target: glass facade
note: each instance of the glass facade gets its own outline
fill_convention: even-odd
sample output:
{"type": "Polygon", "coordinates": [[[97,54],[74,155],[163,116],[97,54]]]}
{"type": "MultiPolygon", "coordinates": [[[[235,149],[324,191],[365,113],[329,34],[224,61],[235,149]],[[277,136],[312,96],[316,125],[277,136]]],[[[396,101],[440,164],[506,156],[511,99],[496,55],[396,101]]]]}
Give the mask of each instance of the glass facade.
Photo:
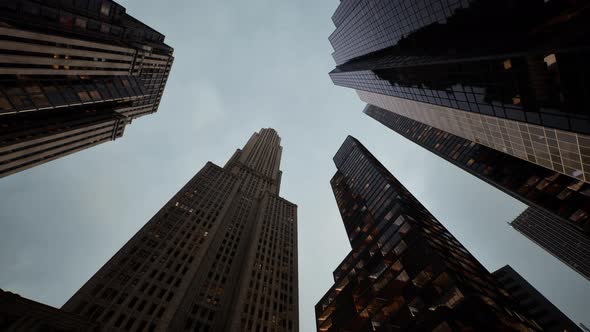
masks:
{"type": "Polygon", "coordinates": [[[590,184],[561,174],[465,139],[369,104],[365,109],[365,113],[399,134],[492,185],[527,204],[536,206],[568,223],[581,234],[590,237],[590,184]]]}
{"type": "Polygon", "coordinates": [[[589,87],[590,67],[587,62],[589,26],[585,23],[590,19],[586,1],[557,0],[553,1],[533,0],[516,1],[500,0],[421,0],[410,3],[403,1],[351,1],[341,2],[333,17],[336,28],[330,39],[335,50],[334,55],[337,66],[330,74],[335,84],[359,90],[451,108],[464,112],[484,115],[577,133],[590,134],[589,87]]]}
{"type": "Polygon", "coordinates": [[[522,234],[576,271],[590,281],[590,239],[586,236],[581,235],[578,231],[554,216],[545,212],[545,211],[531,206],[515,219],[511,224],[513,228],[522,234]]]}
{"type": "Polygon", "coordinates": [[[357,90],[359,97],[367,103],[390,111],[447,132],[530,162],[549,169],[590,183],[590,136],[578,134],[561,130],[556,130],[536,125],[484,115],[465,112],[450,108],[389,96],[357,90]]]}
{"type": "Polygon", "coordinates": [[[530,284],[510,266],[507,265],[492,273],[498,282],[510,295],[519,305],[522,311],[527,313],[531,317],[547,332],[582,332],[582,330],[530,284]]]}
{"type": "Polygon", "coordinates": [[[538,325],[515,311],[490,274],[366,149],[355,139],[349,136],[333,159],[338,170],[331,182],[334,193],[352,248],[350,253],[334,272],[335,284],[316,305],[317,331],[364,331],[425,330],[450,331],[461,328],[469,328],[475,330],[538,330],[538,325]]]}
{"type": "Polygon", "coordinates": [[[91,104],[95,104],[114,101],[121,102],[131,101],[149,95],[139,78],[131,76],[118,76],[111,78],[81,79],[44,79],[0,82],[0,114],[36,111],[91,104]]]}

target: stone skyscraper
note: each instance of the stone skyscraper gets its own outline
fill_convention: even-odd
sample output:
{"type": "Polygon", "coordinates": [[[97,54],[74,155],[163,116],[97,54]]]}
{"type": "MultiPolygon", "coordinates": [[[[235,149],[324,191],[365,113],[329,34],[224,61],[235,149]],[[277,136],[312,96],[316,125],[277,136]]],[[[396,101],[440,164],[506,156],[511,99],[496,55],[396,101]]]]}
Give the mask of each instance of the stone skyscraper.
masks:
{"type": "Polygon", "coordinates": [[[297,218],[297,206],[278,196],[282,173],[279,169],[282,151],[280,138],[273,129],[263,129],[251,137],[242,150],[237,150],[223,168],[209,162],[120,250],[63,306],[62,310],[74,313],[101,324],[105,330],[160,331],[298,331],[297,218]]]}
{"type": "Polygon", "coordinates": [[[535,331],[540,329],[536,323],[518,312],[502,290],[498,288],[492,276],[404,186],[380,164],[360,142],[349,135],[333,159],[338,170],[331,181],[333,190],[352,250],[334,272],[335,283],[315,307],[318,331],[510,331],[535,331]]]}
{"type": "Polygon", "coordinates": [[[8,175],[76,152],[121,137],[126,126],[134,119],[157,111],[173,61],[173,49],[164,43],[164,36],[126,13],[125,8],[110,0],[58,1],[13,0],[0,2],[0,177],[8,175]]]}

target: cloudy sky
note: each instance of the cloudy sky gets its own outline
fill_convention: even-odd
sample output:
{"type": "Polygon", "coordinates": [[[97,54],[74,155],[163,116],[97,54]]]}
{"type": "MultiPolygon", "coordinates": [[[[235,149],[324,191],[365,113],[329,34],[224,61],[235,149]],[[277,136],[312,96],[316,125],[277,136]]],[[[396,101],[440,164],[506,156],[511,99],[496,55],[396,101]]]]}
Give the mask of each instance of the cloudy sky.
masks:
{"type": "Polygon", "coordinates": [[[329,184],[335,169],[331,159],[348,133],[356,137],[491,271],[509,263],[571,318],[589,325],[590,283],[506,225],[526,207],[522,204],[399,136],[362,113],[363,105],[352,90],[333,86],[327,73],[333,68],[332,50],[327,38],[334,28],[330,19],[338,0],[169,0],[125,0],[120,2],[130,13],[166,35],[166,41],[175,48],[176,60],[158,113],[139,119],[127,128],[123,138],[8,177],[0,180],[0,287],[44,303],[59,307],[95,272],[187,181],[209,160],[221,165],[256,131],[263,127],[274,127],[282,137],[283,150],[281,196],[299,205],[300,331],[315,330],[313,307],[332,283],[332,272],[350,249],[329,184]]]}

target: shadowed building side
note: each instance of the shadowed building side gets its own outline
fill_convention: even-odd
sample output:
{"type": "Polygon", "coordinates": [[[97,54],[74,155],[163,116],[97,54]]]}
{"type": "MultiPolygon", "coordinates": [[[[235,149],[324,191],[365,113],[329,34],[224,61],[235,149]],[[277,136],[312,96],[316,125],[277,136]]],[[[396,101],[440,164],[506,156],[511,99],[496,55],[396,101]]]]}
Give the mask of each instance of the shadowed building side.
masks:
{"type": "Polygon", "coordinates": [[[579,180],[590,182],[590,118],[588,114],[590,87],[586,82],[590,74],[587,58],[590,11],[589,1],[497,0],[422,0],[409,3],[400,0],[386,1],[342,0],[332,18],[336,27],[329,39],[334,49],[335,69],[329,73],[335,84],[355,89],[363,101],[538,165],[579,180]]]}
{"type": "Polygon", "coordinates": [[[338,170],[331,182],[335,197],[353,249],[334,272],[335,284],[322,298],[315,307],[318,331],[456,331],[468,329],[478,331],[532,331],[541,330],[537,324],[519,313],[497,285],[492,276],[407,190],[403,185],[380,164],[360,142],[349,135],[333,159],[338,170]]]}
{"type": "Polygon", "coordinates": [[[402,136],[519,200],[531,207],[525,215],[542,215],[542,218],[532,218],[525,223],[512,223],[517,230],[517,225],[531,225],[520,231],[586,278],[590,278],[590,219],[590,185],[581,180],[575,179],[485,146],[384,109],[369,104],[363,112],[402,136]]]}
{"type": "Polygon", "coordinates": [[[5,331],[14,331],[41,332],[52,331],[75,332],[97,332],[101,331],[100,325],[75,314],[67,313],[63,311],[22,297],[16,294],[4,291],[0,289],[0,330],[5,331]]]}
{"type": "MultiPolygon", "coordinates": [[[[125,8],[112,1],[34,1],[16,0],[0,2],[0,122],[11,122],[11,127],[0,126],[0,133],[7,141],[18,140],[29,146],[39,144],[33,139],[45,134],[45,129],[55,125],[55,120],[60,119],[62,127],[67,127],[70,122],[76,122],[78,127],[82,125],[81,116],[103,112],[105,116],[117,112],[126,124],[137,118],[157,111],[173,61],[173,49],[164,43],[164,36],[126,13],[125,8]],[[38,132],[28,125],[32,121],[37,123],[38,132]]],[[[6,155],[0,155],[0,163],[11,164],[10,169],[0,170],[0,177],[55,159],[68,153],[46,153],[44,146],[36,147],[39,156],[32,156],[22,163],[12,158],[12,154],[19,154],[20,147],[3,144],[6,155]]],[[[78,145],[75,150],[71,148],[71,141],[64,136],[52,135],[55,145],[67,146],[69,154],[108,140],[78,145]]],[[[95,133],[91,127],[94,123],[90,115],[85,133],[78,133],[78,138],[91,142],[95,133]]],[[[121,136],[113,135],[113,139],[121,136]]]]}
{"type": "Polygon", "coordinates": [[[507,265],[492,273],[498,282],[510,295],[513,300],[518,303],[520,309],[532,318],[547,332],[581,332],[581,329],[566,316],[510,266],[507,265]]]}
{"type": "Polygon", "coordinates": [[[209,163],[189,182],[63,306],[63,310],[76,313],[100,323],[109,330],[186,331],[257,331],[261,330],[298,331],[297,226],[296,206],[278,196],[279,192],[281,147],[279,135],[272,129],[264,129],[253,135],[243,149],[236,152],[223,168],[209,163]]]}

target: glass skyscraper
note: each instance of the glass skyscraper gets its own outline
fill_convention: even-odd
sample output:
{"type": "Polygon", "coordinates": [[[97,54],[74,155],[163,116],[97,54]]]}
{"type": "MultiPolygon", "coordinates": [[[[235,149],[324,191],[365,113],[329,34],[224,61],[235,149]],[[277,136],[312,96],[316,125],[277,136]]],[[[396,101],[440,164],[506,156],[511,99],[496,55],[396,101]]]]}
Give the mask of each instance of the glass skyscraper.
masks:
{"type": "Polygon", "coordinates": [[[518,222],[511,224],[519,231],[586,278],[590,279],[590,269],[587,262],[590,257],[590,222],[588,218],[590,211],[590,184],[567,176],[455,135],[369,104],[363,112],[404,137],[530,206],[529,210],[542,218],[529,218],[527,223],[534,232],[520,229],[517,225],[523,224],[518,222]]]}
{"type": "Polygon", "coordinates": [[[540,330],[538,325],[517,311],[501,289],[497,285],[493,277],[403,185],[381,165],[359,141],[349,135],[333,159],[338,170],[332,179],[331,183],[341,216],[352,247],[351,251],[334,272],[334,284],[316,305],[316,322],[318,331],[449,331],[462,330],[485,331],[533,331],[540,330]]]}
{"type": "Polygon", "coordinates": [[[58,1],[13,0],[0,2],[0,178],[51,160],[121,137],[125,128],[132,120],[157,111],[173,61],[173,49],[164,43],[164,36],[128,14],[124,7],[110,0],[58,1]]]}
{"type": "Polygon", "coordinates": [[[333,17],[336,29],[330,37],[337,66],[330,74],[335,84],[356,89],[363,101],[380,107],[550,169],[590,183],[590,127],[588,107],[590,65],[584,60],[588,55],[589,12],[586,1],[500,0],[451,0],[387,1],[342,0],[333,17]]]}
{"type": "MultiPolygon", "coordinates": [[[[555,222],[552,228],[559,238],[576,231],[577,237],[590,239],[590,127],[588,105],[590,66],[583,59],[587,57],[590,12],[587,1],[499,0],[453,0],[385,1],[343,0],[332,18],[337,28],[329,38],[335,50],[333,54],[337,66],[330,74],[335,84],[355,89],[361,99],[369,105],[364,112],[405,137],[532,207],[546,213],[555,222]]],[[[590,254],[573,242],[566,242],[570,249],[562,252],[560,258],[586,277],[587,273],[572,265],[577,258],[563,255],[590,254]]]]}

